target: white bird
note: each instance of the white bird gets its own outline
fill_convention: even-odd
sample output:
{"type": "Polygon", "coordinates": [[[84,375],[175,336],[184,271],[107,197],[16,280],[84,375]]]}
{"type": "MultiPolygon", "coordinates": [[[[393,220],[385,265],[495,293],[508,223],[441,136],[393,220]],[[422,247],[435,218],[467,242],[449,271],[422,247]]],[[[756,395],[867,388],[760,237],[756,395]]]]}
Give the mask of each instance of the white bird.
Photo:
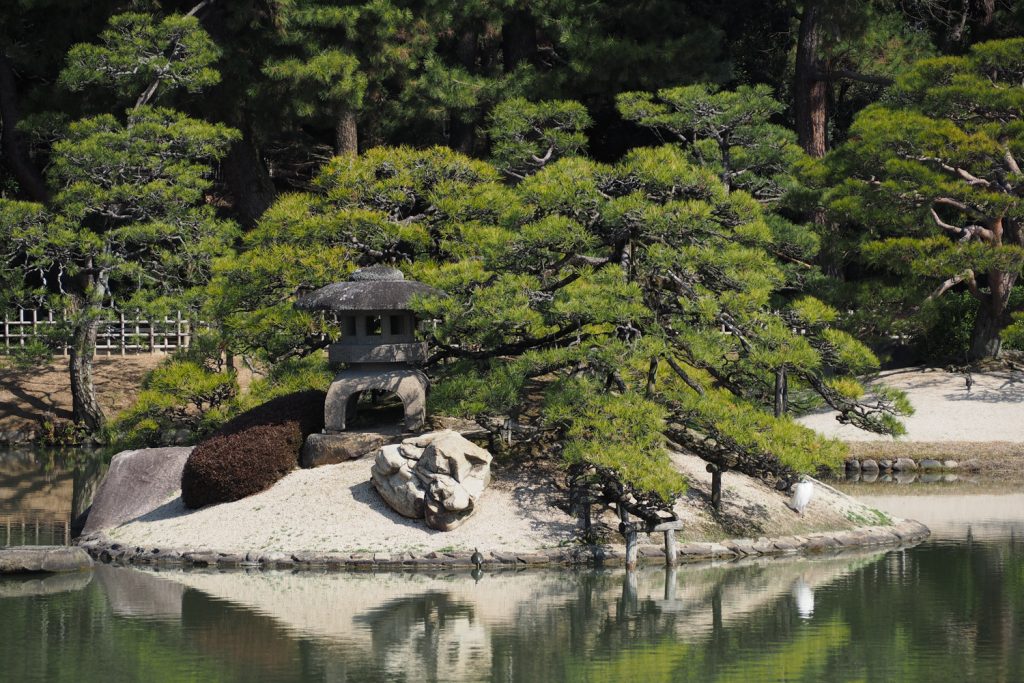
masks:
{"type": "Polygon", "coordinates": [[[787,505],[801,516],[811,500],[814,490],[814,483],[805,479],[793,486],[793,495],[791,501],[787,505]]]}

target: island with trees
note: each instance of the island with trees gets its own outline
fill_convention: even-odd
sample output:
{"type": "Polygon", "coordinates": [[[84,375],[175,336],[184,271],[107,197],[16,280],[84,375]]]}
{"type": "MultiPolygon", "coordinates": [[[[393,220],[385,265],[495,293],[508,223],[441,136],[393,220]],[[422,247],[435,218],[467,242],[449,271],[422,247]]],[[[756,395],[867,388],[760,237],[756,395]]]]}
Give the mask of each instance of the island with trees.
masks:
{"type": "MultiPolygon", "coordinates": [[[[817,486],[822,518],[808,519],[784,506],[798,481],[842,468],[848,448],[795,419],[813,410],[829,410],[842,425],[898,437],[914,407],[903,392],[878,380],[881,368],[922,363],[966,369],[1010,362],[1024,343],[1024,300],[1018,280],[1024,261],[1024,4],[1013,1],[633,3],[280,0],[122,3],[11,2],[0,11],[0,282],[4,306],[58,312],[55,324],[7,349],[6,366],[41,367],[66,348],[71,419],[45,430],[75,444],[98,442],[113,450],[197,444],[203,466],[167,456],[192,477],[230,461],[233,475],[284,488],[328,475],[297,468],[303,438],[325,427],[315,414],[335,374],[325,349],[349,332],[330,313],[296,304],[311,292],[377,266],[427,285],[409,304],[428,352],[415,363],[430,383],[425,431],[454,429],[492,453],[496,493],[560,530],[527,549],[593,541],[604,531],[652,530],[681,519],[700,528],[690,541],[786,536],[781,545],[814,546],[814,533],[904,529],[863,543],[908,540],[921,534],[817,486]],[[152,319],[178,312],[191,322],[191,341],[147,372],[129,408],[113,415],[98,397],[94,364],[98,333],[127,310],[152,319]],[[249,473],[245,444],[259,434],[249,473]]],[[[334,549],[341,535],[322,543],[298,534],[289,538],[254,537],[222,556],[334,549]]],[[[164,530],[135,529],[125,543],[170,545],[185,527],[144,515],[164,530]]],[[[219,499],[186,477],[188,494],[258,518],[249,494],[219,499]]],[[[339,466],[368,491],[370,457],[339,466]]],[[[365,392],[365,414],[388,414],[386,391],[365,392]]],[[[178,551],[210,544],[183,537],[178,551]]],[[[468,531],[459,548],[481,540],[468,531]]]]}

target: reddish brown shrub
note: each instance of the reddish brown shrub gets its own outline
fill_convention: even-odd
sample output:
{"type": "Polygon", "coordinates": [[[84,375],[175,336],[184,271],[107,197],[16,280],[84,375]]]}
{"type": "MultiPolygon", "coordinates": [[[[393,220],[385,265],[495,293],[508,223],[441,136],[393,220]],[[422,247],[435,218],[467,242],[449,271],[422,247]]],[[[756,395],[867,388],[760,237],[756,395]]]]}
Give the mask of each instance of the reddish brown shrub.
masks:
{"type": "Polygon", "coordinates": [[[234,501],[267,489],[298,465],[299,454],[306,436],[323,428],[325,393],[318,391],[305,391],[276,398],[232,419],[210,437],[197,445],[187,459],[182,475],[182,499],[186,506],[193,509],[211,504],[234,501]]]}

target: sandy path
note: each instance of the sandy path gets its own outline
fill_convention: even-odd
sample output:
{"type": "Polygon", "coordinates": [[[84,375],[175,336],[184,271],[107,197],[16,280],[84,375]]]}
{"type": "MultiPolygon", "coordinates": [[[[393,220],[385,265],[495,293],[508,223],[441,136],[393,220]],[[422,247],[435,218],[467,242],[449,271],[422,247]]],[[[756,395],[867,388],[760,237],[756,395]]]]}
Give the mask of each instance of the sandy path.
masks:
{"type": "MultiPolygon", "coordinates": [[[[906,391],[916,412],[903,420],[908,432],[900,441],[935,442],[1024,442],[1024,372],[1006,372],[973,373],[971,391],[966,388],[965,375],[937,370],[902,370],[882,373],[880,383],[906,391]]],[[[835,419],[836,412],[824,410],[799,418],[800,422],[825,435],[847,441],[893,440],[889,437],[870,433],[847,425],[841,425],[835,419]]]]}

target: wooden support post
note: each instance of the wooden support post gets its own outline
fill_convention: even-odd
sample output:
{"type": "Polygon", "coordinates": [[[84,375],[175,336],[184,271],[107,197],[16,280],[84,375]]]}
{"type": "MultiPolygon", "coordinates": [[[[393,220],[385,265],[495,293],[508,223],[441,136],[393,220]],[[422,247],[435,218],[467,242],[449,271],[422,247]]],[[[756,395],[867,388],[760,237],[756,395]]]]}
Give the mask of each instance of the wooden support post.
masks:
{"type": "Polygon", "coordinates": [[[721,473],[726,470],[724,466],[720,467],[710,462],[705,469],[712,474],[711,497],[712,506],[716,511],[721,509],[721,473]]]}
{"type": "Polygon", "coordinates": [[[626,542],[626,567],[628,571],[636,570],[638,559],[638,542],[636,526],[629,521],[629,513],[620,502],[618,505],[620,520],[620,532],[624,535],[626,542]]]}
{"type": "Polygon", "coordinates": [[[578,503],[578,509],[583,530],[585,535],[589,538],[592,528],[591,504],[589,498],[586,498],[578,503]]]}
{"type": "Polygon", "coordinates": [[[676,531],[683,528],[683,522],[679,520],[667,520],[648,527],[648,533],[655,533],[660,532],[664,534],[666,564],[673,567],[678,561],[678,550],[675,535],[676,531]]]}
{"type": "Polygon", "coordinates": [[[664,531],[666,565],[673,566],[677,564],[678,560],[678,552],[675,535],[675,531],[671,530],[664,531]]]}

